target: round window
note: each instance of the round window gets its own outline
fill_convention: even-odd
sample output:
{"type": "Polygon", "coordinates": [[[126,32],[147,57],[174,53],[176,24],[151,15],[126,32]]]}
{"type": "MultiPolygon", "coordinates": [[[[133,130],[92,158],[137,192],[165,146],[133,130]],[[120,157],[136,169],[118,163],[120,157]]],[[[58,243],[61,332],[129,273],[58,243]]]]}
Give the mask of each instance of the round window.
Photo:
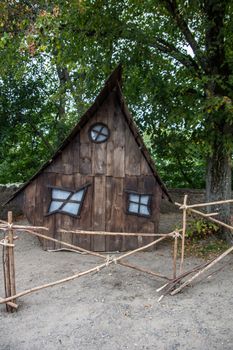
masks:
{"type": "Polygon", "coordinates": [[[101,143],[107,141],[108,137],[109,139],[110,132],[108,128],[105,124],[99,123],[95,123],[97,124],[92,125],[89,130],[89,136],[91,140],[92,141],[97,143],[101,143]]]}

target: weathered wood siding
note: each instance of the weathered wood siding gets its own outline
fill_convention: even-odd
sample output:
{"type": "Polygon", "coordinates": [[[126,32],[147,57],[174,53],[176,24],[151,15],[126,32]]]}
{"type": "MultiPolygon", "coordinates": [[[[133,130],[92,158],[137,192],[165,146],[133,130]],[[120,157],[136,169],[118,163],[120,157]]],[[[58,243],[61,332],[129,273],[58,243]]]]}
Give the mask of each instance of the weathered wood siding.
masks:
{"type": "MultiPolygon", "coordinates": [[[[62,234],[58,232],[59,228],[71,229],[98,230],[129,232],[146,232],[150,233],[157,232],[159,219],[159,211],[162,192],[128,125],[114,90],[94,115],[49,166],[27,186],[24,192],[24,210],[31,224],[49,226],[49,235],[53,237],[77,244],[85,248],[97,251],[108,251],[132,249],[151,240],[150,238],[133,237],[129,238],[109,236],[104,237],[96,236],[80,236],[73,234],[62,234]],[[46,217],[51,199],[51,191],[48,186],[55,186],[76,189],[88,183],[90,184],[87,191],[81,213],[80,218],[75,218],[68,215],[57,213],[46,217]],[[125,190],[130,190],[142,193],[152,194],[152,218],[146,218],[126,214],[127,199],[125,190]],[[107,142],[96,144],[89,140],[88,131],[91,125],[96,122],[101,122],[107,125],[110,131],[110,136],[107,142]]],[[[53,248],[54,244],[46,242],[44,248],[53,248]]]]}

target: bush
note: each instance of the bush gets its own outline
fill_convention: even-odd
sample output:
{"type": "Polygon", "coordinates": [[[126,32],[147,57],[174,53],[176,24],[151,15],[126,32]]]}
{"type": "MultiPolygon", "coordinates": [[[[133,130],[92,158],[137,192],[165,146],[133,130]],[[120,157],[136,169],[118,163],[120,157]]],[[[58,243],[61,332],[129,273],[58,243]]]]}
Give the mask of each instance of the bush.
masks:
{"type": "Polygon", "coordinates": [[[213,223],[210,222],[204,219],[199,219],[197,220],[193,220],[188,223],[186,232],[187,238],[193,241],[197,241],[205,239],[211,236],[216,235],[219,231],[219,227],[213,223]]]}

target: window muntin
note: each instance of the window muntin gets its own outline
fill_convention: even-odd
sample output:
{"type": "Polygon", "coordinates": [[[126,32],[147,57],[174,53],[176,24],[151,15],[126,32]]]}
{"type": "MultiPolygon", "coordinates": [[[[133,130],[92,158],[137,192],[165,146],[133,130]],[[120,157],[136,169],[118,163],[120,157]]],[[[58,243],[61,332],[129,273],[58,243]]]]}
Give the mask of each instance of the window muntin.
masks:
{"type": "Polygon", "coordinates": [[[110,132],[107,126],[108,125],[106,125],[102,123],[97,123],[93,125],[92,125],[89,130],[89,136],[91,141],[97,143],[99,143],[106,142],[110,135],[110,132]]]}
{"type": "Polygon", "coordinates": [[[53,188],[52,186],[51,195],[51,200],[48,211],[47,215],[48,215],[56,213],[62,213],[67,214],[73,216],[79,216],[81,211],[82,205],[84,200],[88,185],[85,185],[87,186],[81,188],[77,191],[70,190],[59,188],[53,188]]]}
{"type": "Polygon", "coordinates": [[[148,217],[151,216],[151,195],[146,194],[142,194],[130,192],[128,192],[128,206],[127,210],[129,214],[133,214],[135,215],[148,217]]]}

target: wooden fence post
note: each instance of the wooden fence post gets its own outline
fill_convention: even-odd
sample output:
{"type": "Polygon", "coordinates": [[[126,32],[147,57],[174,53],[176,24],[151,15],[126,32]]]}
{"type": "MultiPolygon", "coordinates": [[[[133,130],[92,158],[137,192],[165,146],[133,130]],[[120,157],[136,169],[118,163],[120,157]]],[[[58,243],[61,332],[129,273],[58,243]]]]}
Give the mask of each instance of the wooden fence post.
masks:
{"type": "MultiPolygon", "coordinates": [[[[7,246],[3,246],[3,264],[4,280],[5,292],[5,296],[6,298],[10,296],[11,296],[10,282],[9,265],[9,261],[8,248],[7,246]]],[[[11,311],[10,305],[6,304],[6,311],[9,312],[11,311]]],[[[8,239],[5,238],[5,242],[8,242],[8,239]]]]}
{"type": "MultiPolygon", "coordinates": [[[[12,213],[10,210],[8,213],[8,227],[9,225],[8,234],[8,243],[13,246],[6,246],[5,250],[6,252],[5,258],[4,261],[5,267],[4,265],[5,279],[5,290],[7,297],[9,297],[16,294],[15,272],[14,249],[13,243],[14,241],[13,237],[12,220],[12,213]]],[[[6,307],[8,312],[12,312],[16,309],[8,304],[6,307]]],[[[13,302],[15,305],[16,300],[12,300],[12,304],[13,302]]]]}
{"type": "Polygon", "coordinates": [[[177,262],[177,255],[178,239],[178,235],[175,235],[174,240],[174,244],[173,259],[173,279],[177,279],[176,278],[177,267],[176,269],[177,262]]]}
{"type": "Polygon", "coordinates": [[[181,255],[180,272],[181,275],[183,271],[184,258],[185,242],[186,228],[187,210],[186,206],[187,204],[187,195],[184,196],[183,207],[183,220],[182,237],[181,255]]]}

